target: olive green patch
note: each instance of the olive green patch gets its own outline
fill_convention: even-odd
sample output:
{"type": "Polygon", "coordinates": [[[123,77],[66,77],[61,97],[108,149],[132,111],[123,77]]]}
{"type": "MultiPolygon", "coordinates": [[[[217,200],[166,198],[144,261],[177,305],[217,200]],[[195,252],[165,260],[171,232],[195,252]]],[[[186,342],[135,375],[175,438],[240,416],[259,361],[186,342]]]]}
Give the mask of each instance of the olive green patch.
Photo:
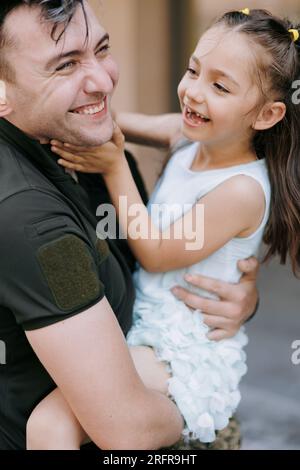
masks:
{"type": "Polygon", "coordinates": [[[74,235],[66,235],[41,247],[38,251],[38,257],[40,265],[47,280],[48,285],[58,307],[63,310],[72,310],[87,305],[98,297],[103,294],[104,288],[98,277],[94,261],[86,245],[81,239],[74,235]]]}
{"type": "Polygon", "coordinates": [[[104,240],[98,239],[96,243],[96,248],[99,256],[99,260],[100,264],[107,258],[110,252],[108,243],[104,240]]]}

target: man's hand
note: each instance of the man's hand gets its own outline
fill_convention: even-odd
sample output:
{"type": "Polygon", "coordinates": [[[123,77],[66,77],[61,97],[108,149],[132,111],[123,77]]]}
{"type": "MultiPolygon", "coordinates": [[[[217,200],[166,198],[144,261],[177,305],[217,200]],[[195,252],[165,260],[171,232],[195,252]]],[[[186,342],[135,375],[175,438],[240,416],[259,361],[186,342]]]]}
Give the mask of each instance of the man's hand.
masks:
{"type": "Polygon", "coordinates": [[[258,295],[256,283],[259,267],[257,259],[252,257],[246,260],[239,261],[238,266],[243,275],[238,284],[231,284],[199,275],[185,276],[186,281],[195,286],[206,290],[218,296],[220,300],[213,300],[202,297],[190,292],[184,288],[178,287],[172,289],[173,294],[179,299],[183,301],[189,307],[200,310],[203,313],[205,324],[213,330],[208,333],[208,338],[216,341],[231,337],[235,335],[243,324],[249,319],[254,312],[258,301],[258,295]]]}

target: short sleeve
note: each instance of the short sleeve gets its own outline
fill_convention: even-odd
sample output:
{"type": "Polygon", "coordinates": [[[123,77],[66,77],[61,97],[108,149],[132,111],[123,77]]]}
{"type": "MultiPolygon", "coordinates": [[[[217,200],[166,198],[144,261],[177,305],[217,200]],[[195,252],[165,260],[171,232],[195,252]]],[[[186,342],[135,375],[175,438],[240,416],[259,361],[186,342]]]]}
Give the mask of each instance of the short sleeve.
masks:
{"type": "Polygon", "coordinates": [[[37,329],[57,322],[83,311],[100,301],[104,296],[104,287],[98,276],[97,252],[87,233],[70,208],[57,195],[31,189],[12,196],[0,204],[0,219],[2,228],[0,235],[0,291],[1,303],[12,311],[18,324],[26,330],[37,329]]]}

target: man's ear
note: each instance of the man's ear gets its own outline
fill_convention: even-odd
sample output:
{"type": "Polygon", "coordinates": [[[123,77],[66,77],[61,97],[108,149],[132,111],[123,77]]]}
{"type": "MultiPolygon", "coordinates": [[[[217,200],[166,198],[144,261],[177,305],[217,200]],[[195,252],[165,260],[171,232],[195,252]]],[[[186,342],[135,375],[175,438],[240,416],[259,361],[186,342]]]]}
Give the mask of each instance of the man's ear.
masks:
{"type": "Polygon", "coordinates": [[[8,115],[12,112],[12,108],[9,105],[6,94],[6,85],[4,81],[2,80],[0,80],[0,117],[4,117],[8,115]]]}
{"type": "Polygon", "coordinates": [[[283,119],[286,113],[286,105],[282,102],[269,102],[264,105],[252,126],[256,130],[265,130],[269,129],[283,119]]]}

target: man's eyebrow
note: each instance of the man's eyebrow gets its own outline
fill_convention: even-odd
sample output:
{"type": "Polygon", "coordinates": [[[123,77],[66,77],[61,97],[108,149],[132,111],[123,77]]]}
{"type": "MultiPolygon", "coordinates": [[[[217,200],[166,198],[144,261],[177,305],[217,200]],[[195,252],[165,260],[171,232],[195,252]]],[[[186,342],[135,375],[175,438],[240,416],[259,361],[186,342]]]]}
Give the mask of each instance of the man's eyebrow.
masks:
{"type": "MultiPolygon", "coordinates": [[[[219,69],[214,69],[210,72],[213,74],[221,76],[227,78],[238,87],[239,87],[239,85],[237,81],[230,75],[219,69]]],[[[201,63],[197,56],[192,55],[191,58],[197,65],[201,66],[201,63]]]]}
{"type": "MultiPolygon", "coordinates": [[[[62,54],[57,55],[53,57],[48,60],[45,66],[45,69],[49,70],[51,68],[61,60],[68,57],[81,55],[83,52],[83,50],[77,49],[76,50],[72,50],[67,52],[65,52],[62,54]]],[[[95,50],[99,48],[105,41],[109,41],[109,35],[106,33],[98,42],[95,47],[95,50]]]]}

